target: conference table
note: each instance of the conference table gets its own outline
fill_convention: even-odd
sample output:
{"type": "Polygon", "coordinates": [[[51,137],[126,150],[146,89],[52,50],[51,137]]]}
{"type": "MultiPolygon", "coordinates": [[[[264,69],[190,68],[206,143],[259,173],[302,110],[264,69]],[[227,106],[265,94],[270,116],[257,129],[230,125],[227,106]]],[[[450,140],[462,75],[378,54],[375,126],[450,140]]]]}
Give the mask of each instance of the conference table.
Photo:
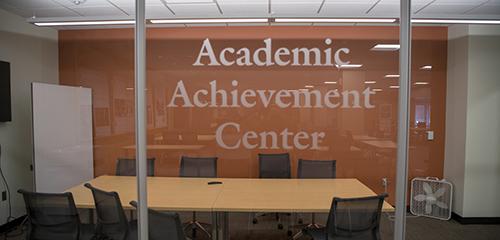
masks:
{"type": "MultiPolygon", "coordinates": [[[[358,180],[353,178],[321,179],[262,179],[240,178],[190,178],[168,177],[148,177],[148,207],[160,211],[175,211],[182,212],[186,211],[207,212],[212,212],[213,239],[229,239],[229,212],[272,212],[295,213],[329,213],[333,197],[340,197],[347,198],[373,196],[377,194],[358,180]],[[207,184],[215,181],[221,182],[223,184],[207,184]]],[[[135,177],[115,176],[101,176],[89,181],[93,186],[108,191],[114,191],[119,194],[124,209],[133,209],[129,202],[137,199],[137,181],[135,177]]],[[[83,184],[68,189],[73,195],[77,208],[91,209],[95,207],[91,191],[84,187],[83,184]]],[[[394,211],[393,207],[385,202],[382,210],[388,212],[394,211]]]]}

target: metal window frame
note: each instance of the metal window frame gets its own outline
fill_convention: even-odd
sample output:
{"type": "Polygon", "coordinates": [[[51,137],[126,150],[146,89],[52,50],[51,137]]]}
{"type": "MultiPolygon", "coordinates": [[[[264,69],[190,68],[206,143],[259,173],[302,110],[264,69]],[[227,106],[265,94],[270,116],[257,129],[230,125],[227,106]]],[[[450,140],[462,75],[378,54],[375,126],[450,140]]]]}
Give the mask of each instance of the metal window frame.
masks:
{"type": "Polygon", "coordinates": [[[147,130],[146,97],[146,30],[145,7],[145,0],[135,0],[135,35],[134,39],[135,49],[135,109],[136,150],[136,168],[138,199],[138,224],[138,240],[148,240],[148,221],[147,186],[147,130]]]}
{"type": "Polygon", "coordinates": [[[397,152],[396,181],[396,191],[395,195],[396,199],[395,225],[394,240],[405,240],[406,215],[408,176],[408,165],[409,139],[408,135],[409,129],[410,88],[411,84],[411,11],[411,0],[400,0],[400,36],[399,69],[400,71],[398,105],[399,109],[398,114],[397,152]]]}

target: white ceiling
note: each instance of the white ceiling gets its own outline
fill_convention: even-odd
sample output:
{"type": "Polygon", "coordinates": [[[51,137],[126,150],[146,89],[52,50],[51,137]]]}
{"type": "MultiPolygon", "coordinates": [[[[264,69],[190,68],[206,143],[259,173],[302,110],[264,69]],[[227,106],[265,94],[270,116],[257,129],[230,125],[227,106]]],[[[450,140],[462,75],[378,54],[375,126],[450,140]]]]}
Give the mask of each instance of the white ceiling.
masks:
{"type": "MultiPolygon", "coordinates": [[[[146,12],[147,18],[199,18],[242,17],[384,17],[397,17],[399,12],[399,0],[146,0],[146,12]]],[[[48,18],[66,20],[75,18],[82,19],[128,19],[133,18],[135,0],[79,0],[84,2],[76,6],[73,0],[0,0],[0,7],[8,11],[27,18],[37,17],[42,20],[48,18]]],[[[412,6],[415,17],[430,18],[434,17],[449,18],[500,19],[500,0],[413,0],[412,6]]]]}

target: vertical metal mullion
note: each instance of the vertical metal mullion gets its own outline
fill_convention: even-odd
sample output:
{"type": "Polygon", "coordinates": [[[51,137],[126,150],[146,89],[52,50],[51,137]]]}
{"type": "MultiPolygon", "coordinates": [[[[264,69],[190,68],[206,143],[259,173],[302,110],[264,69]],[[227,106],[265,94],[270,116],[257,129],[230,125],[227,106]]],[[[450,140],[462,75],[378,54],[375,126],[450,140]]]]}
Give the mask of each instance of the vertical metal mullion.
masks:
{"type": "Polygon", "coordinates": [[[146,129],[147,125],[145,87],[146,89],[146,69],[145,46],[146,42],[145,19],[145,0],[136,0],[135,3],[135,73],[135,98],[136,137],[136,168],[138,199],[138,240],[148,240],[148,228],[147,183],[147,150],[146,129]]]}
{"type": "Polygon", "coordinates": [[[400,0],[400,53],[399,57],[400,71],[399,106],[398,117],[398,144],[397,155],[396,198],[395,226],[394,237],[395,240],[405,240],[407,192],[408,160],[408,149],[409,139],[408,135],[409,131],[409,113],[411,74],[411,4],[411,0],[400,0]]]}

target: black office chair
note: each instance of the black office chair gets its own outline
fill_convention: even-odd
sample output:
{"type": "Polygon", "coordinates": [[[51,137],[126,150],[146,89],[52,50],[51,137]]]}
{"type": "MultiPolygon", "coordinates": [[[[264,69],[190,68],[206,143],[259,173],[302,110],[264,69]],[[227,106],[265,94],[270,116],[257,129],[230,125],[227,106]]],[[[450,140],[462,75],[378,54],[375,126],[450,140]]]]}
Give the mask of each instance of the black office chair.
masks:
{"type": "MultiPolygon", "coordinates": [[[[280,154],[258,154],[259,164],[259,178],[284,179],[291,178],[291,174],[290,159],[289,153],[282,153],[280,154]]],[[[276,219],[278,222],[278,229],[283,229],[283,225],[281,222],[280,214],[275,212],[276,219]]],[[[267,214],[254,214],[253,223],[257,225],[258,221],[257,217],[261,216],[265,216],[267,214]]]]}
{"type": "MultiPolygon", "coordinates": [[[[336,160],[311,160],[299,159],[298,164],[297,177],[301,179],[329,179],[336,178],[336,160]]],[[[292,228],[319,228],[323,227],[316,223],[316,214],[312,212],[311,217],[311,223],[307,224],[303,224],[303,220],[299,217],[299,225],[292,226],[292,228]]],[[[302,230],[293,235],[293,239],[298,239],[303,235],[304,231],[302,230]]]]}
{"type": "MultiPolygon", "coordinates": [[[[180,177],[205,178],[213,178],[217,177],[217,157],[192,157],[182,156],[180,163],[180,177]]],[[[196,216],[196,212],[192,212],[192,219],[190,222],[186,223],[184,229],[192,228],[192,237],[195,238],[196,236],[196,229],[199,229],[203,232],[208,236],[211,237],[210,232],[202,225],[210,226],[210,224],[198,222],[196,216]]]]}
{"type": "MultiPolygon", "coordinates": [[[[184,234],[180,220],[179,214],[172,212],[159,212],[148,208],[148,213],[149,239],[152,240],[186,240],[185,234],[184,234]]],[[[134,207],[137,208],[137,202],[133,201],[129,203],[134,207]]]]}
{"type": "MultiPolygon", "coordinates": [[[[125,158],[118,158],[116,164],[116,175],[119,176],[136,176],[136,161],[135,159],[125,158]]],[[[147,161],[147,171],[148,176],[154,176],[155,174],[155,158],[148,158],[147,161]]]]}
{"type": "Polygon", "coordinates": [[[83,185],[91,190],[94,198],[96,212],[97,214],[96,235],[96,239],[130,240],[134,240],[137,239],[137,222],[129,222],[126,217],[119,197],[118,193],[114,192],[108,192],[95,188],[91,184],[87,183],[83,185]]]}
{"type": "Polygon", "coordinates": [[[259,162],[259,178],[291,178],[290,157],[288,153],[282,153],[280,154],[258,154],[259,162]]]}
{"type": "Polygon", "coordinates": [[[213,178],[217,177],[217,157],[192,157],[182,156],[180,164],[180,177],[206,178],[213,178]]]}
{"type": "Polygon", "coordinates": [[[332,204],[328,218],[326,227],[318,229],[304,229],[304,233],[310,236],[315,240],[342,239],[373,240],[381,240],[379,230],[382,207],[384,200],[387,196],[387,194],[383,194],[378,196],[358,198],[334,198],[332,204]]]}
{"type": "Polygon", "coordinates": [[[28,226],[27,239],[31,240],[48,239],[83,240],[90,240],[93,236],[95,232],[94,226],[89,224],[81,224],[79,216],[73,197],[72,193],[41,193],[31,192],[20,189],[18,192],[23,195],[26,207],[28,218],[28,226]]]}

